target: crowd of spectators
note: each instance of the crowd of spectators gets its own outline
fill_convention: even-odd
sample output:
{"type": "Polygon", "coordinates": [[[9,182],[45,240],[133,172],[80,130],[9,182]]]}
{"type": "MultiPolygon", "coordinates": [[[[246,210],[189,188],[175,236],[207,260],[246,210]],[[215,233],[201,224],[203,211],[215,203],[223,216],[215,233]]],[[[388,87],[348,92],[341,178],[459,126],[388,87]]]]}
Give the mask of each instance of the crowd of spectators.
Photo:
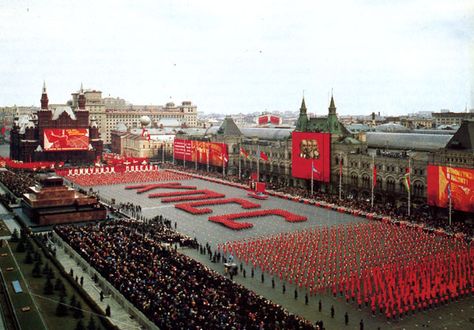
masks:
{"type": "Polygon", "coordinates": [[[158,221],[147,223],[125,220],[87,225],[81,227],[68,225],[56,226],[55,231],[90,263],[100,273],[138,308],[162,329],[314,329],[311,323],[289,313],[277,305],[211,270],[202,264],[178,252],[163,242],[198,248],[196,241],[176,232],[158,221]]]}
{"type": "Polygon", "coordinates": [[[18,197],[20,197],[25,193],[26,193],[28,188],[37,184],[36,178],[36,174],[34,172],[19,170],[12,171],[8,170],[0,171],[0,180],[12,193],[18,197]]]}
{"type": "MultiPolygon", "coordinates": [[[[461,233],[465,234],[467,238],[474,238],[474,229],[473,225],[460,221],[454,221],[450,226],[446,217],[431,213],[426,207],[412,207],[410,216],[407,215],[406,206],[399,207],[390,203],[380,203],[375,199],[373,208],[367,199],[347,198],[340,200],[338,195],[334,195],[315,191],[312,195],[309,189],[294,187],[290,187],[286,185],[273,182],[266,185],[268,189],[298,197],[322,201],[351,209],[363,210],[377,213],[381,215],[388,216],[397,221],[408,221],[414,223],[422,224],[425,226],[434,230],[440,228],[444,230],[448,233],[461,233]]],[[[240,178],[235,175],[227,175],[223,178],[222,172],[209,172],[192,168],[185,168],[187,172],[228,181],[235,183],[248,184],[249,178],[240,178]]],[[[165,164],[164,167],[183,171],[183,167],[179,165],[165,164]]]]}

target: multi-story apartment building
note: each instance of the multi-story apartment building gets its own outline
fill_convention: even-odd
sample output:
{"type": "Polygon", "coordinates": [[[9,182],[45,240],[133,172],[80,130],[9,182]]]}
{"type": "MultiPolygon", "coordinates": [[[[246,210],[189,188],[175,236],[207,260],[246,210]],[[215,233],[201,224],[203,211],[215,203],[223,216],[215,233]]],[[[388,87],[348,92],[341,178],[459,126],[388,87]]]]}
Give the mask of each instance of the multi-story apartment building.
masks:
{"type": "Polygon", "coordinates": [[[429,129],[433,128],[433,119],[429,118],[415,117],[401,117],[400,120],[400,124],[410,129],[429,129]]]}
{"type": "Polygon", "coordinates": [[[447,125],[451,126],[455,125],[460,126],[463,120],[472,119],[474,119],[474,112],[451,112],[447,112],[433,113],[432,116],[433,116],[436,127],[438,127],[442,125],[447,125]]]}
{"type": "MultiPolygon", "coordinates": [[[[152,121],[152,127],[160,127],[160,122],[164,119],[175,119],[181,122],[183,127],[198,127],[197,114],[197,106],[188,101],[184,101],[177,105],[172,102],[168,102],[164,106],[158,105],[127,105],[124,99],[102,98],[102,92],[95,90],[86,90],[84,93],[86,100],[86,108],[90,113],[91,118],[95,118],[102,138],[105,144],[111,144],[111,131],[115,129],[121,122],[128,127],[138,127],[139,119],[144,116],[148,116],[152,121]]],[[[72,108],[77,108],[78,93],[72,93],[72,108]]]]}

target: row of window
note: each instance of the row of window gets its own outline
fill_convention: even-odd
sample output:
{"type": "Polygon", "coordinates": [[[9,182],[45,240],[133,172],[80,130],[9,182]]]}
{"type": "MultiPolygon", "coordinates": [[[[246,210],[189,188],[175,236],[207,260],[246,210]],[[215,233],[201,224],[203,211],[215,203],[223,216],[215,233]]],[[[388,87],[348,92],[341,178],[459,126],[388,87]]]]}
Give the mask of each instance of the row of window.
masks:
{"type": "MultiPolygon", "coordinates": [[[[399,167],[392,165],[385,165],[385,172],[389,172],[394,173],[398,172],[401,173],[406,173],[407,168],[405,167],[399,167]]],[[[417,175],[423,176],[424,174],[424,170],[422,169],[416,168],[412,168],[412,174],[417,175]]],[[[361,164],[361,168],[367,169],[371,169],[372,165],[371,163],[366,162],[362,162],[361,164]]],[[[351,161],[350,163],[350,167],[353,168],[359,168],[359,164],[355,161],[351,161]]],[[[376,169],[379,171],[384,171],[384,165],[382,164],[375,164],[376,169]]],[[[336,164],[338,164],[339,160],[336,156],[335,163],[336,164]]]]}
{"type": "Polygon", "coordinates": [[[448,163],[467,163],[469,162],[467,158],[451,157],[447,157],[445,162],[448,163]]]}
{"type": "MultiPolygon", "coordinates": [[[[424,184],[418,181],[412,185],[412,191],[415,196],[420,196],[420,197],[424,195],[424,184]]],[[[395,192],[396,182],[394,179],[390,178],[385,181],[385,190],[389,192],[395,192]]],[[[372,178],[366,175],[361,178],[361,184],[362,188],[367,188],[367,189],[371,188],[372,178]]],[[[355,186],[359,186],[359,177],[356,175],[351,175],[351,185],[355,186]]],[[[400,180],[398,183],[398,192],[402,192],[406,191],[406,186],[405,188],[404,180],[400,180]]],[[[376,183],[375,187],[381,189],[383,185],[383,180],[379,177],[377,177],[376,183]]]]}

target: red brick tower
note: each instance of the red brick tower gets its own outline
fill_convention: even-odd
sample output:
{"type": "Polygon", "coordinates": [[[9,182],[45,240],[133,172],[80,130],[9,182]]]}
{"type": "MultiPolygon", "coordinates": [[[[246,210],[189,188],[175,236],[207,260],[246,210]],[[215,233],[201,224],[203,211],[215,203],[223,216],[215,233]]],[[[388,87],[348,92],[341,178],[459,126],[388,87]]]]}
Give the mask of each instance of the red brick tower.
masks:
{"type": "Polygon", "coordinates": [[[78,99],[78,109],[81,110],[85,110],[86,100],[83,89],[83,86],[81,82],[81,86],[78,99]]]}
{"type": "Polygon", "coordinates": [[[45,82],[43,83],[42,96],[40,101],[41,103],[41,109],[44,110],[48,110],[48,106],[49,100],[47,95],[46,86],[45,82]]]}

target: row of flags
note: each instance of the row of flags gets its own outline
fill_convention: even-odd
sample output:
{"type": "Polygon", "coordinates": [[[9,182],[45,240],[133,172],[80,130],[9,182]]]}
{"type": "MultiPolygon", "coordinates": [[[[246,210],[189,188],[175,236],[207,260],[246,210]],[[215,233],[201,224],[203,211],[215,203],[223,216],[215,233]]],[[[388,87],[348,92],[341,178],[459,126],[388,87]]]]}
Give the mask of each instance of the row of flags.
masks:
{"type": "MultiPolygon", "coordinates": [[[[409,167],[407,167],[405,175],[404,173],[403,183],[408,193],[411,193],[411,171],[409,167]]],[[[242,147],[240,147],[240,154],[243,158],[247,159],[251,159],[249,152],[242,147]]],[[[265,161],[270,161],[268,156],[265,152],[261,151],[256,153],[259,159],[263,159],[265,161]]],[[[373,165],[373,187],[375,187],[377,183],[377,169],[374,163],[373,165]]],[[[319,170],[315,166],[313,161],[311,165],[313,173],[320,174],[319,170]]],[[[449,180],[447,188],[449,199],[451,196],[451,181],[449,180]]],[[[342,159],[340,159],[339,164],[339,175],[342,176],[342,159]]],[[[225,162],[229,161],[225,155],[221,155],[219,158],[225,162]]]]}
{"type": "MultiPolygon", "coordinates": [[[[269,161],[269,157],[268,156],[265,152],[261,151],[260,151],[259,155],[257,152],[257,156],[265,161],[269,161]]],[[[247,159],[249,159],[251,158],[248,152],[242,147],[240,149],[240,155],[247,159]]]]}
{"type": "MultiPolygon", "coordinates": [[[[411,182],[410,178],[411,174],[410,172],[410,168],[406,168],[406,173],[404,174],[403,183],[408,193],[412,192],[411,191],[411,182]]],[[[377,169],[374,163],[373,168],[373,176],[372,180],[373,184],[373,187],[375,187],[377,182],[377,169]]]]}

